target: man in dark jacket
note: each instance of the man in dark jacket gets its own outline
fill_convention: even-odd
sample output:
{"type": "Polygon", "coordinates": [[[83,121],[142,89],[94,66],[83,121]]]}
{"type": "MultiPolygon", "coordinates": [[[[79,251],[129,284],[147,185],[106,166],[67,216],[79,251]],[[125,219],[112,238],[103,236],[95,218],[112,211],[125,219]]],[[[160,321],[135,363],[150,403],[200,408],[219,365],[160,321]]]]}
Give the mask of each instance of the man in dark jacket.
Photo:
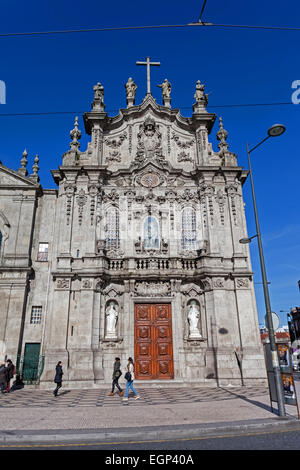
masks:
{"type": "Polygon", "coordinates": [[[4,393],[6,392],[7,382],[7,373],[5,365],[5,363],[1,362],[0,365],[0,389],[2,393],[4,393]]]}
{"type": "Polygon", "coordinates": [[[120,396],[123,396],[124,393],[120,386],[119,387],[118,381],[122,373],[120,369],[120,358],[118,357],[115,358],[113,373],[112,380],[113,378],[112,386],[112,390],[109,395],[109,396],[113,396],[114,394],[114,390],[115,386],[117,387],[120,393],[120,396]]]}
{"type": "Polygon", "coordinates": [[[62,375],[63,377],[62,363],[60,360],[56,366],[56,374],[54,380],[54,381],[57,385],[55,391],[54,389],[53,393],[56,398],[59,389],[62,387],[62,375]]]}
{"type": "Polygon", "coordinates": [[[14,375],[15,367],[11,360],[12,359],[7,359],[6,367],[7,379],[7,385],[6,392],[9,393],[10,391],[10,382],[14,375]]]}

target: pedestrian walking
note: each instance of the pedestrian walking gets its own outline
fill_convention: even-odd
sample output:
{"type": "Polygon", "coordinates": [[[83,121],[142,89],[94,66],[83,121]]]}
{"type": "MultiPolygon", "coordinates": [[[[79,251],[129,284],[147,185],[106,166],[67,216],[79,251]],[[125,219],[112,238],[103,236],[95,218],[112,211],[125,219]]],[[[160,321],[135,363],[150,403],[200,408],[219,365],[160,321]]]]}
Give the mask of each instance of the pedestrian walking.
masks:
{"type": "Polygon", "coordinates": [[[120,362],[120,358],[118,357],[115,358],[113,373],[112,378],[113,379],[112,384],[112,389],[109,395],[109,396],[113,396],[115,387],[119,390],[120,394],[120,396],[124,396],[124,392],[120,386],[118,382],[119,378],[121,377],[122,373],[120,369],[121,364],[120,362]]]}
{"type": "Polygon", "coordinates": [[[135,399],[139,399],[140,397],[136,391],[133,386],[133,382],[135,378],[134,373],[134,366],[133,359],[130,357],[128,358],[127,371],[124,377],[127,380],[126,385],[125,397],[122,399],[126,401],[128,400],[129,387],[132,390],[135,395],[135,399]]]}
{"type": "Polygon", "coordinates": [[[56,366],[56,374],[54,380],[54,381],[57,385],[55,391],[54,389],[53,393],[56,398],[59,389],[62,387],[62,375],[63,377],[62,363],[60,360],[56,366]]]}
{"type": "Polygon", "coordinates": [[[5,364],[6,363],[2,362],[0,364],[0,389],[2,393],[6,393],[7,381],[7,373],[6,369],[5,364]]]}
{"type": "Polygon", "coordinates": [[[10,391],[10,382],[16,372],[15,367],[11,360],[12,359],[7,359],[6,364],[7,381],[7,385],[6,392],[9,393],[10,391]]]}

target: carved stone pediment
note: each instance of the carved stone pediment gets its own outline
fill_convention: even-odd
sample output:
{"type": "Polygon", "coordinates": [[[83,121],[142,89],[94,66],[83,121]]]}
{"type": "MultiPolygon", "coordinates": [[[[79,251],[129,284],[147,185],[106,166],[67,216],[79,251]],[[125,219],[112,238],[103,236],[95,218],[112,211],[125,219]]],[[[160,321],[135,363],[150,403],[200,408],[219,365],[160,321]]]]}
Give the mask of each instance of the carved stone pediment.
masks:
{"type": "Polygon", "coordinates": [[[7,186],[16,187],[20,186],[25,187],[23,186],[28,186],[28,189],[33,189],[31,188],[36,187],[36,184],[28,178],[20,175],[14,171],[9,169],[5,167],[0,164],[0,186],[7,186]]]}
{"type": "Polygon", "coordinates": [[[103,290],[103,294],[110,298],[114,298],[118,297],[124,293],[125,289],[123,285],[114,283],[110,283],[110,284],[106,286],[103,290]]]}
{"type": "Polygon", "coordinates": [[[181,292],[185,295],[192,298],[196,297],[203,293],[203,289],[201,289],[197,284],[191,283],[187,283],[189,284],[183,284],[180,289],[181,292]]]}

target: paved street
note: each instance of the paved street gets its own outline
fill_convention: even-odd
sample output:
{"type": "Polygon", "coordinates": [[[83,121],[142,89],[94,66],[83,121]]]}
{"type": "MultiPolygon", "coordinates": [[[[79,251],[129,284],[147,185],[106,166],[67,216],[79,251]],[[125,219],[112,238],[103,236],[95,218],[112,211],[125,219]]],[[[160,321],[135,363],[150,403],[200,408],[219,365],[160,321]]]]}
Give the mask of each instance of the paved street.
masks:
{"type": "Polygon", "coordinates": [[[109,397],[109,389],[73,390],[61,389],[59,395],[55,398],[50,390],[37,390],[26,387],[0,396],[1,421],[0,440],[0,449],[45,449],[117,450],[130,449],[144,450],[161,449],[194,449],[231,448],[238,445],[247,448],[257,448],[258,444],[269,446],[276,441],[279,447],[287,444],[297,446],[297,438],[289,439],[293,432],[300,433],[300,422],[297,418],[297,410],[295,406],[286,406],[287,418],[279,418],[276,412],[276,402],[272,413],[268,388],[260,386],[256,387],[190,388],[175,387],[169,388],[150,388],[137,383],[136,388],[142,397],[137,401],[131,394],[128,401],[124,402],[117,392],[114,397],[109,397]]]}
{"type": "Polygon", "coordinates": [[[9,394],[0,395],[0,408],[37,407],[95,407],[105,407],[128,406],[139,407],[147,405],[155,405],[188,403],[211,402],[229,400],[233,400],[242,397],[248,399],[260,395],[265,395],[268,399],[269,395],[268,389],[262,386],[256,387],[208,388],[190,388],[182,387],[174,388],[145,388],[139,385],[135,385],[140,396],[140,400],[135,400],[132,392],[130,393],[128,402],[124,402],[117,392],[113,397],[108,396],[109,390],[102,389],[66,390],[62,388],[59,392],[58,397],[54,397],[51,391],[23,389],[15,391],[9,394]]]}
{"type": "MultiPolygon", "coordinates": [[[[99,442],[98,443],[85,441],[78,443],[72,443],[48,444],[42,443],[11,445],[0,445],[0,451],[5,449],[10,450],[62,450],[107,451],[113,451],[118,455],[123,451],[132,451],[133,456],[135,451],[159,451],[165,454],[169,451],[183,451],[222,450],[300,450],[300,431],[276,432],[269,431],[269,432],[246,433],[238,434],[229,437],[221,435],[207,438],[201,437],[189,439],[188,438],[163,440],[143,441],[141,435],[141,441],[132,441],[120,443],[119,441],[109,443],[99,442]]],[[[111,456],[113,452],[107,452],[106,455],[111,456]]]]}

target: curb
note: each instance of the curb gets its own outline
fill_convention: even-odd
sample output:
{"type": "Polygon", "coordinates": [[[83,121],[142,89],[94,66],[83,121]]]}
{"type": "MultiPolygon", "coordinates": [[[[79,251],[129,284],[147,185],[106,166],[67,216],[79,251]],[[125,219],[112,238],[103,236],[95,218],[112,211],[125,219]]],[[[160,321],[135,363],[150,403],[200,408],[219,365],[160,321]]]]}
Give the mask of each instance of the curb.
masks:
{"type": "Polygon", "coordinates": [[[176,426],[172,426],[128,428],[93,429],[81,430],[65,430],[3,431],[0,432],[0,443],[4,444],[21,443],[71,443],[83,441],[107,443],[110,442],[148,441],[163,440],[213,438],[231,436],[235,434],[246,434],[264,432],[291,432],[300,430],[300,419],[286,418],[271,418],[267,420],[255,420],[235,422],[203,423],[199,424],[176,426]]]}

